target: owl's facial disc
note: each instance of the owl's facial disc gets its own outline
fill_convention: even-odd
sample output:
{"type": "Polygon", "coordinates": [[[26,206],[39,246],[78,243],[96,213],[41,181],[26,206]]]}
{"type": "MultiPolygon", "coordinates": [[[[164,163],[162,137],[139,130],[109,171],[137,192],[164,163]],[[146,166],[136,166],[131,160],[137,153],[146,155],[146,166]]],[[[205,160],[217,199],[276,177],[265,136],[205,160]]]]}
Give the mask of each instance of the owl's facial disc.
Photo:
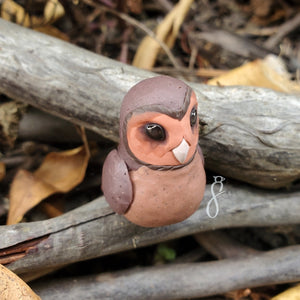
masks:
{"type": "Polygon", "coordinates": [[[198,142],[198,127],[199,125],[197,113],[197,102],[195,94],[192,93],[189,106],[185,114],[182,119],[177,119],[161,112],[149,111],[133,113],[127,122],[126,131],[126,138],[129,154],[143,163],[160,166],[173,166],[187,163],[193,156],[196,150],[198,142]]]}
{"type": "Polygon", "coordinates": [[[176,159],[182,164],[184,163],[188,154],[190,147],[189,145],[184,138],[183,138],[180,144],[175,148],[172,151],[176,159]]]}

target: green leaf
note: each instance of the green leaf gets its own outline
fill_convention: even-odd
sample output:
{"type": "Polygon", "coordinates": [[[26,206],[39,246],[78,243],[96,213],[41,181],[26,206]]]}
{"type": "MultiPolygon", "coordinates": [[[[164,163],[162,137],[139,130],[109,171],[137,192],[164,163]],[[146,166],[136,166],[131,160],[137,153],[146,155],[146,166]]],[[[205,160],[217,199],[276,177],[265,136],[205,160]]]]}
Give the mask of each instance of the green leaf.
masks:
{"type": "Polygon", "coordinates": [[[172,248],[169,247],[165,244],[159,244],[157,247],[157,252],[156,257],[158,260],[161,259],[165,261],[171,261],[175,259],[176,257],[176,251],[172,248]]]}

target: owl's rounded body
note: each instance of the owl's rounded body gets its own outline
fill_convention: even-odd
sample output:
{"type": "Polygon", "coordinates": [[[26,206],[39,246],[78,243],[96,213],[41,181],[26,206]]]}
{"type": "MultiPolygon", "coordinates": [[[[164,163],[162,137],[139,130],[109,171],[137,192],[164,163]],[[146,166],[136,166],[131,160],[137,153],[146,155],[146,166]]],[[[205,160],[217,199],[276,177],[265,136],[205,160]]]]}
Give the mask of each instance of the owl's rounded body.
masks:
{"type": "Polygon", "coordinates": [[[127,219],[136,224],[146,227],[154,227],[167,225],[183,221],[195,212],[199,206],[204,194],[205,182],[205,173],[203,167],[202,159],[197,151],[193,160],[187,165],[182,168],[161,171],[151,169],[145,165],[134,171],[129,172],[133,187],[133,200],[129,210],[124,214],[127,219]]]}
{"type": "Polygon", "coordinates": [[[180,80],[166,76],[159,76],[141,81],[128,92],[123,99],[120,116],[120,142],[118,148],[110,152],[104,163],[102,177],[102,189],[106,199],[114,211],[125,216],[129,220],[136,224],[146,227],[153,227],[167,225],[179,222],[190,216],[198,207],[203,197],[206,181],[203,155],[198,144],[199,122],[197,111],[198,107],[196,96],[190,87],[180,80]]]}

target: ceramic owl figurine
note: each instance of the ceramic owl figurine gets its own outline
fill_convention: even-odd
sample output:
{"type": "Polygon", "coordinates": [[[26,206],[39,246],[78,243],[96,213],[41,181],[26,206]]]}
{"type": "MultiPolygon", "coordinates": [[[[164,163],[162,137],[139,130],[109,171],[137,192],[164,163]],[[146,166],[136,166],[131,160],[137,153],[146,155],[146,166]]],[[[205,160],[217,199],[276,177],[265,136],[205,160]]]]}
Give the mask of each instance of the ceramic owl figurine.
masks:
{"type": "Polygon", "coordinates": [[[140,82],[129,90],[125,96],[121,107],[120,120],[120,142],[117,150],[111,150],[104,163],[102,177],[102,189],[105,197],[112,209],[119,214],[123,214],[129,220],[138,225],[146,227],[154,227],[172,224],[182,221],[195,212],[203,197],[206,181],[203,156],[198,145],[199,122],[197,112],[198,103],[195,94],[190,87],[180,80],[166,76],[158,76],[140,82]]]}

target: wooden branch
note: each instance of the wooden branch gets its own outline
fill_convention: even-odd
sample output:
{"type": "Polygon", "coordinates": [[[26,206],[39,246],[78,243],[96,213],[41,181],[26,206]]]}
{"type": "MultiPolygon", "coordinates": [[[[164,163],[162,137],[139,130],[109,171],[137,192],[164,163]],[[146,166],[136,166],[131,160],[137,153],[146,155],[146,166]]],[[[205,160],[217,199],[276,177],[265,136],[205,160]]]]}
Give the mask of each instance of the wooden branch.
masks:
{"type": "MultiPolygon", "coordinates": [[[[29,107],[23,117],[19,124],[18,140],[27,141],[37,141],[47,143],[75,143],[79,144],[82,143],[82,139],[77,130],[75,125],[65,120],[49,114],[37,109],[33,107],[29,107]],[[61,133],[58,135],[57,133],[61,133]]],[[[100,141],[101,137],[97,134],[88,130],[86,132],[89,141],[93,140],[100,141]]]]}
{"type": "Polygon", "coordinates": [[[275,34],[270,36],[264,43],[264,47],[268,49],[273,50],[283,39],[286,36],[291,32],[297,29],[300,25],[300,14],[298,13],[291,19],[285,22],[281,25],[278,28],[275,34]]]}
{"type": "Polygon", "coordinates": [[[48,281],[41,284],[33,284],[32,288],[43,300],[60,299],[157,299],[178,299],[195,298],[220,294],[238,289],[290,282],[295,282],[300,280],[300,263],[299,256],[300,246],[292,246],[240,259],[230,259],[214,262],[167,265],[162,267],[152,267],[136,269],[129,271],[90,276],[65,279],[53,281],[48,281]]]}
{"type": "Polygon", "coordinates": [[[0,227],[0,264],[3,259],[9,262],[8,267],[13,271],[19,274],[38,271],[45,269],[54,268],[71,263],[148,245],[200,232],[223,228],[249,226],[267,226],[299,223],[300,207],[300,191],[286,193],[282,192],[268,192],[246,186],[236,187],[230,184],[224,184],[225,193],[219,196],[220,213],[215,219],[210,219],[206,214],[206,205],[211,198],[210,185],[207,186],[204,199],[196,213],[183,222],[168,226],[156,228],[145,228],[134,225],[121,216],[114,214],[107,205],[103,197],[96,200],[75,210],[56,218],[38,222],[26,223],[0,227]]]}
{"type": "MultiPolygon", "coordinates": [[[[84,50],[62,41],[18,26],[0,19],[0,92],[18,100],[24,101],[46,111],[87,127],[107,138],[118,142],[118,119],[121,100],[130,87],[139,81],[156,74],[131,67],[84,50]]],[[[298,96],[281,94],[266,89],[247,87],[229,87],[225,88],[189,83],[194,89],[199,100],[199,114],[201,122],[201,132],[200,143],[206,159],[206,167],[227,177],[235,178],[261,187],[276,188],[288,185],[300,176],[300,137],[299,118],[300,102],[298,96]]]]}
{"type": "Polygon", "coordinates": [[[210,253],[219,259],[232,258],[237,257],[242,258],[247,257],[251,255],[257,254],[261,251],[256,250],[237,241],[232,238],[227,234],[223,232],[219,231],[209,231],[211,232],[206,232],[195,234],[194,237],[199,244],[210,253]]]}

